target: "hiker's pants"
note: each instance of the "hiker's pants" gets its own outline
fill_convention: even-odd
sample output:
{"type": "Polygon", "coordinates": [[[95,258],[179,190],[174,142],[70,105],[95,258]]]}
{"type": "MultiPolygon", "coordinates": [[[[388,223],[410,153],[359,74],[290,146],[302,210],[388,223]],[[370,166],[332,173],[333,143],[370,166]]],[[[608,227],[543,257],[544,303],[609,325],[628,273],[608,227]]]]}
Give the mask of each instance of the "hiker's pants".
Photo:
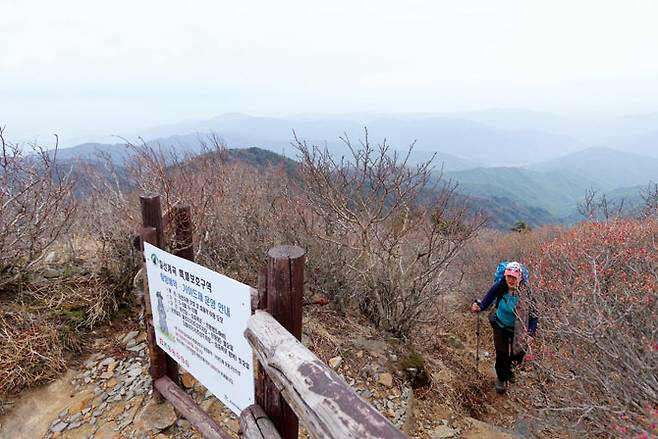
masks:
{"type": "Polygon", "coordinates": [[[517,367],[522,363],[525,352],[521,352],[517,355],[512,355],[512,349],[513,331],[510,331],[500,328],[496,322],[492,321],[493,334],[494,344],[496,352],[495,367],[497,378],[501,381],[509,381],[511,371],[513,367],[517,367]]]}

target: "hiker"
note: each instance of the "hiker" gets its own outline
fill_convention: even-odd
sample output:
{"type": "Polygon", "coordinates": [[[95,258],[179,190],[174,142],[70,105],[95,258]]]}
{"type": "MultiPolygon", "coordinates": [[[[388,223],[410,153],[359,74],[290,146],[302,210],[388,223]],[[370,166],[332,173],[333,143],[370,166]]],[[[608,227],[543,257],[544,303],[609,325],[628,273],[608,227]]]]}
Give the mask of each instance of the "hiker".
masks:
{"type": "Polygon", "coordinates": [[[495,383],[495,388],[498,393],[503,393],[509,386],[509,382],[515,383],[514,369],[520,366],[529,345],[532,341],[536,330],[538,319],[534,310],[530,291],[521,266],[518,262],[510,262],[505,265],[504,276],[494,283],[481,302],[475,301],[470,308],[473,313],[483,312],[495,301],[496,307],[495,311],[490,314],[489,319],[493,329],[493,337],[496,353],[495,368],[497,377],[495,383]]]}

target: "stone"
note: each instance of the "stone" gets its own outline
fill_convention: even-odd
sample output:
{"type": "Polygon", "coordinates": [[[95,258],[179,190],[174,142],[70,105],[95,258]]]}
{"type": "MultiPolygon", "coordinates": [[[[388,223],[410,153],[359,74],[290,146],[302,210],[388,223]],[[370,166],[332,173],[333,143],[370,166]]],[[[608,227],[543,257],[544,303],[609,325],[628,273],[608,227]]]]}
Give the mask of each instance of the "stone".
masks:
{"type": "Polygon", "coordinates": [[[445,425],[441,425],[433,431],[430,434],[431,439],[446,439],[455,437],[458,433],[457,430],[451,428],[445,425]]]}
{"type": "Polygon", "coordinates": [[[146,348],[146,344],[145,343],[141,343],[141,344],[131,347],[130,347],[126,349],[132,352],[137,352],[142,350],[146,348]]]}
{"type": "Polygon", "coordinates": [[[121,343],[125,345],[127,344],[138,335],[139,332],[137,331],[132,331],[127,334],[124,337],[121,342],[121,343]]]}
{"type": "Polygon", "coordinates": [[[177,419],[177,417],[170,402],[166,401],[160,404],[151,399],[145,406],[141,412],[135,417],[134,424],[135,430],[140,433],[159,432],[169,427],[175,423],[177,419]]]}
{"type": "Polygon", "coordinates": [[[133,379],[139,375],[141,375],[142,371],[141,367],[137,366],[128,370],[128,376],[133,378],[133,379]]]}
{"type": "Polygon", "coordinates": [[[75,414],[79,412],[82,412],[93,399],[92,397],[87,397],[73,404],[68,408],[67,413],[71,415],[75,414]]]}
{"type": "Polygon", "coordinates": [[[99,427],[99,428],[94,435],[94,439],[118,439],[122,437],[121,433],[115,430],[117,426],[115,422],[108,422],[99,427]]]}
{"type": "Polygon", "coordinates": [[[107,357],[102,361],[100,362],[100,366],[107,366],[112,363],[116,361],[117,360],[113,360],[115,359],[111,357],[107,357]]]}
{"type": "Polygon", "coordinates": [[[447,340],[448,344],[452,347],[456,349],[461,349],[459,350],[465,349],[463,342],[453,335],[450,335],[447,340]]]}
{"type": "Polygon", "coordinates": [[[184,387],[189,389],[193,387],[196,381],[192,375],[187,372],[184,372],[181,377],[181,381],[184,387]]]}
{"type": "Polygon", "coordinates": [[[361,351],[357,351],[355,355],[356,357],[356,358],[360,359],[363,358],[364,354],[363,351],[359,350],[361,351]]]}
{"type": "Polygon", "coordinates": [[[74,422],[73,422],[68,426],[68,430],[72,430],[78,428],[82,425],[82,422],[78,421],[74,422]]]}
{"type": "Polygon", "coordinates": [[[56,433],[61,432],[67,428],[68,424],[68,422],[67,422],[62,421],[58,422],[49,429],[54,433],[56,433]]]}
{"type": "Polygon", "coordinates": [[[113,377],[113,373],[111,372],[105,372],[100,375],[101,380],[102,379],[105,380],[113,377]]]}
{"type": "Polygon", "coordinates": [[[393,378],[391,374],[389,373],[380,373],[378,378],[378,382],[383,385],[389,388],[393,386],[393,378]]]}
{"type": "Polygon", "coordinates": [[[330,359],[329,359],[328,363],[331,368],[334,369],[338,368],[342,362],[342,357],[338,356],[337,356],[330,359]]]}

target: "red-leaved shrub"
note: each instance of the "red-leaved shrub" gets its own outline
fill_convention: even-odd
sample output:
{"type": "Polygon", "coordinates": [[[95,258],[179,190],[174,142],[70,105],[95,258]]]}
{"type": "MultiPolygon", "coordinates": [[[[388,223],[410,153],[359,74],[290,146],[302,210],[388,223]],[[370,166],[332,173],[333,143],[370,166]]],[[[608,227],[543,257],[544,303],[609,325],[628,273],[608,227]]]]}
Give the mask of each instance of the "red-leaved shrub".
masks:
{"type": "Polygon", "coordinates": [[[605,223],[587,222],[576,226],[545,245],[529,259],[535,293],[540,311],[539,343],[535,352],[538,383],[529,390],[535,393],[532,399],[546,418],[582,434],[621,434],[636,437],[655,437],[658,405],[658,336],[657,332],[658,250],[658,219],[654,217],[642,220],[620,219],[605,223]]]}

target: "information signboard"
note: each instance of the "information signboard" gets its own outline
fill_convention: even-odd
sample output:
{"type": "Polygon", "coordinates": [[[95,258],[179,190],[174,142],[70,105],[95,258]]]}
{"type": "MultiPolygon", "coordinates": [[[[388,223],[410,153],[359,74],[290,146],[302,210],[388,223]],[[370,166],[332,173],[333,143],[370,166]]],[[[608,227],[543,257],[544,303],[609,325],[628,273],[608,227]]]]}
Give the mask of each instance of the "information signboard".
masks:
{"type": "Polygon", "coordinates": [[[242,410],[254,403],[253,350],[243,335],[251,312],[250,287],[195,263],[168,253],[148,243],[144,243],[149,291],[157,344],[181,365],[238,416],[242,410]]]}

